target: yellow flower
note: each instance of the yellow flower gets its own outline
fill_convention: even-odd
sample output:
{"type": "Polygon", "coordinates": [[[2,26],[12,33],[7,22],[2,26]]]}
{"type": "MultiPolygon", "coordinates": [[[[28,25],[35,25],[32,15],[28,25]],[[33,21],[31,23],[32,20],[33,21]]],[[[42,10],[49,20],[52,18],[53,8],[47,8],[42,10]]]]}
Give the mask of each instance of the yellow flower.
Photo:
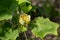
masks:
{"type": "Polygon", "coordinates": [[[19,23],[22,25],[28,25],[30,21],[30,15],[24,13],[20,15],[19,19],[19,23]]]}

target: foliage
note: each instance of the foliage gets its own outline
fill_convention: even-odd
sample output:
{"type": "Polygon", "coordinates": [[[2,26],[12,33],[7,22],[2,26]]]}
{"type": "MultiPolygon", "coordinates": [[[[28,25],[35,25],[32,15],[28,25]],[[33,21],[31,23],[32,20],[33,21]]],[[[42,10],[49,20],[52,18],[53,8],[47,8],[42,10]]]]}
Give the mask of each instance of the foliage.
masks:
{"type": "Polygon", "coordinates": [[[12,17],[12,11],[16,9],[17,5],[17,1],[15,0],[0,0],[0,20],[9,19],[13,18],[12,17]]]}
{"type": "MultiPolygon", "coordinates": [[[[47,34],[53,34],[57,35],[57,31],[56,31],[59,25],[55,23],[50,21],[48,18],[38,17],[39,18],[35,18],[35,25],[38,26],[32,29],[33,34],[42,38],[47,34]]],[[[31,23],[31,25],[32,25],[32,24],[31,23]]]]}
{"type": "MultiPolygon", "coordinates": [[[[34,36],[43,38],[46,34],[49,34],[52,33],[52,34],[57,34],[56,29],[57,29],[57,27],[59,26],[59,24],[50,21],[51,18],[59,17],[60,18],[60,11],[58,10],[58,8],[56,8],[55,5],[50,3],[49,0],[46,1],[40,1],[38,0],[34,2],[34,0],[0,0],[0,40],[16,40],[17,37],[19,37],[19,33],[20,33],[22,32],[25,33],[26,31],[31,30],[34,35],[34,36]],[[20,24],[23,23],[24,20],[25,22],[24,25],[20,24]],[[24,15],[21,17],[21,14],[26,14],[26,15],[24,15]],[[41,4],[42,6],[40,6],[40,2],[41,2],[41,4]],[[47,17],[47,18],[43,18],[43,17],[47,17]],[[47,4],[50,4],[47,6],[47,4]],[[35,5],[33,5],[35,3],[35,5]],[[41,17],[41,16],[43,16],[41,17]],[[30,18],[30,17],[32,17],[30,18]],[[33,3],[33,4],[32,3],[33,3]],[[56,9],[57,9],[57,10],[56,9]],[[21,19],[22,19],[22,20],[21,19]],[[26,23],[26,24],[25,23],[26,23]],[[27,25],[27,26],[26,26],[27,25]]],[[[25,34],[26,39],[28,39],[25,34]]],[[[20,39],[19,40],[20,40],[20,39]]]]}
{"type": "Polygon", "coordinates": [[[2,20],[2,24],[0,21],[0,39],[3,40],[17,40],[15,39],[19,36],[19,32],[22,31],[23,32],[27,30],[24,26],[13,25],[13,27],[9,22],[5,21],[3,22],[2,20]]]}

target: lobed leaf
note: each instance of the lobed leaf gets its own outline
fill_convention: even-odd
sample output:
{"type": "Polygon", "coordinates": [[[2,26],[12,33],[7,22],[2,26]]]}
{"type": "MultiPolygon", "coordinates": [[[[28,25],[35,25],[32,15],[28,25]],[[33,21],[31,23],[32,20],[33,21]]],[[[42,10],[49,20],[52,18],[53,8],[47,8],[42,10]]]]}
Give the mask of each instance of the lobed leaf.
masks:
{"type": "MultiPolygon", "coordinates": [[[[59,27],[59,25],[55,23],[50,21],[48,18],[38,17],[39,18],[35,18],[35,25],[38,27],[34,27],[32,30],[32,31],[35,36],[43,38],[46,34],[53,34],[57,35],[57,30],[56,32],[58,25],[59,27]]],[[[32,24],[31,23],[31,25],[32,25],[32,24]]]]}

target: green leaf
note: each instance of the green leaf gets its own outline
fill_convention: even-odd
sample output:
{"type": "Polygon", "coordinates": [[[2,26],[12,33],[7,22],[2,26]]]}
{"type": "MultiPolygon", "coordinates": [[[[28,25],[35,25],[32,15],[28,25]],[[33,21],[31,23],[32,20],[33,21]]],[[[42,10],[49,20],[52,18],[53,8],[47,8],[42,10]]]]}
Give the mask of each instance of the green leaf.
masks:
{"type": "Polygon", "coordinates": [[[24,32],[27,31],[27,28],[18,24],[19,25],[11,25],[8,19],[8,21],[6,20],[4,20],[0,22],[0,39],[3,40],[16,40],[16,39],[19,35],[20,32],[24,32]]]}
{"type": "Polygon", "coordinates": [[[27,1],[28,0],[18,0],[18,4],[20,4],[27,1]]]}
{"type": "MultiPolygon", "coordinates": [[[[5,21],[1,26],[0,24],[0,29],[1,27],[0,32],[0,39],[3,40],[16,40],[16,39],[18,36],[20,31],[18,27],[16,25],[16,28],[9,23],[10,22],[5,21]]],[[[2,23],[1,21],[0,23],[2,23]]]]}
{"type": "Polygon", "coordinates": [[[18,2],[15,0],[0,0],[0,21],[6,19],[11,19],[12,17],[12,11],[15,10],[18,5],[18,2]]]}
{"type": "Polygon", "coordinates": [[[18,3],[16,0],[0,0],[0,10],[13,10],[17,7],[18,3]]]}
{"type": "MultiPolygon", "coordinates": [[[[35,24],[37,27],[34,26],[33,30],[32,28],[32,31],[35,36],[43,38],[46,34],[53,34],[57,35],[57,28],[59,25],[55,23],[50,21],[48,18],[39,17],[35,19],[35,24]]],[[[31,23],[31,25],[32,25],[32,24],[31,23]]]]}
{"type": "Polygon", "coordinates": [[[5,37],[2,37],[1,40],[16,40],[17,36],[18,38],[19,31],[17,30],[12,31],[12,29],[10,29],[5,35],[5,37]]]}
{"type": "Polygon", "coordinates": [[[3,11],[0,11],[0,21],[6,19],[7,20],[12,18],[12,13],[5,10],[1,10],[3,11]]]}
{"type": "Polygon", "coordinates": [[[22,27],[21,31],[23,32],[27,31],[27,28],[26,27],[22,27]]]}
{"type": "Polygon", "coordinates": [[[23,12],[27,13],[28,12],[32,9],[31,3],[27,0],[18,0],[19,3],[18,3],[23,11],[23,12]]]}
{"type": "Polygon", "coordinates": [[[29,12],[32,8],[32,6],[30,5],[28,6],[24,6],[20,8],[26,13],[29,12]]]}

